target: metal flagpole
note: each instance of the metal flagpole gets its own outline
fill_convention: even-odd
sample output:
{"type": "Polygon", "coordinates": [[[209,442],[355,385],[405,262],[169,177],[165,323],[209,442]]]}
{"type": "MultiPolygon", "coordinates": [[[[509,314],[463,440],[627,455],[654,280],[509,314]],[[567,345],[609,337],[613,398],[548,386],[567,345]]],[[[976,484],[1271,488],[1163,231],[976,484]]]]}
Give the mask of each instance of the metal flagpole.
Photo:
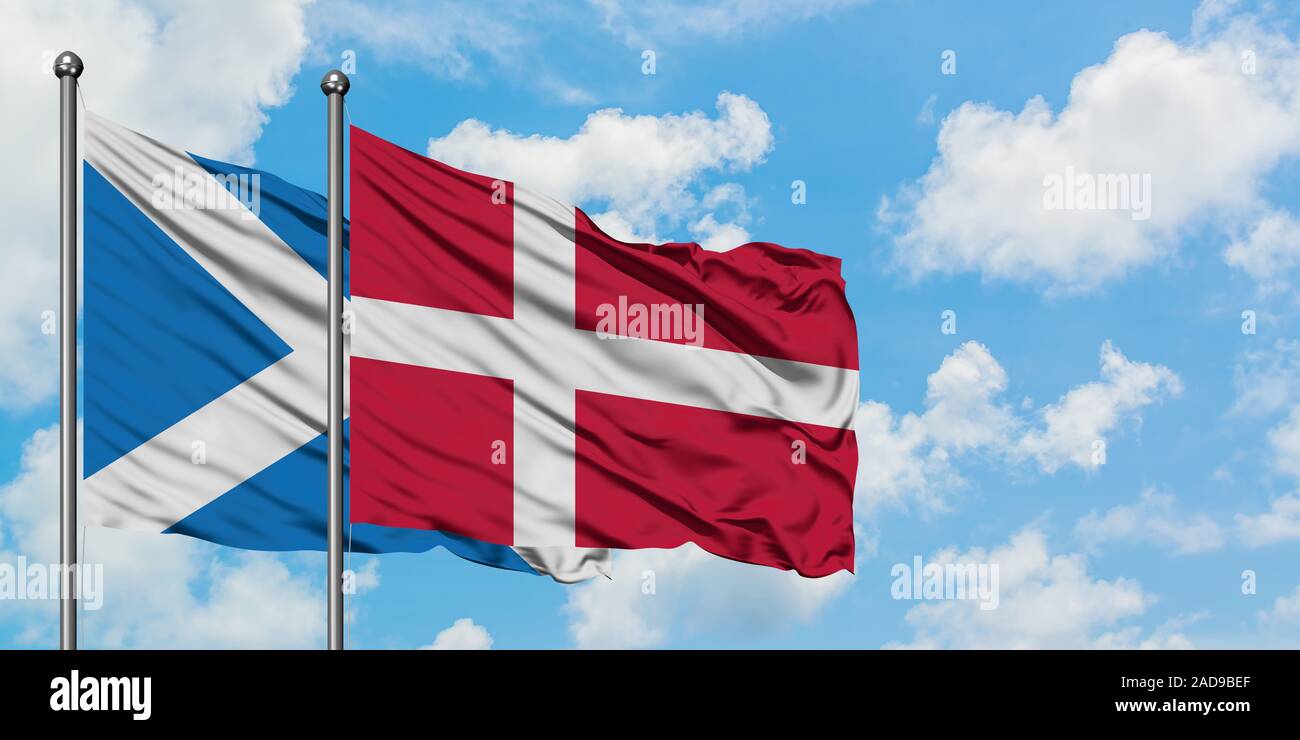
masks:
{"type": "Polygon", "coordinates": [[[84,66],[79,56],[71,51],[60,54],[54,61],[53,70],[60,83],[60,443],[60,531],[61,581],[60,646],[62,650],[75,650],[77,646],[77,488],[78,479],[77,408],[77,329],[78,229],[77,201],[79,160],[77,150],[77,86],[84,66]]]}
{"type": "Polygon", "coordinates": [[[339,70],[327,72],[320,85],[328,100],[328,319],[328,471],[328,646],[330,650],[342,650],[344,645],[343,606],[343,405],[344,401],[343,288],[343,152],[344,97],[350,86],[349,78],[339,70]]]}

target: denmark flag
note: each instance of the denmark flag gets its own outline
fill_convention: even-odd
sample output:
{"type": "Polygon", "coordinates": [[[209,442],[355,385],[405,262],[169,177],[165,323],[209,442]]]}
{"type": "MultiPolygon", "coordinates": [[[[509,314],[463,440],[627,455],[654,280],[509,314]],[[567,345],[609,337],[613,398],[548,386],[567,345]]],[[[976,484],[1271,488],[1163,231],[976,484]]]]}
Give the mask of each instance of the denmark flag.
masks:
{"type": "Polygon", "coordinates": [[[503,180],[468,173],[410,152],[354,127],[351,131],[351,520],[360,523],[437,530],[516,547],[673,548],[690,541],[719,556],[821,576],[853,567],[852,497],[858,456],[852,422],[859,396],[856,332],[837,258],[756,242],[718,254],[691,244],[628,244],[608,237],[581,211],[503,180]]]}

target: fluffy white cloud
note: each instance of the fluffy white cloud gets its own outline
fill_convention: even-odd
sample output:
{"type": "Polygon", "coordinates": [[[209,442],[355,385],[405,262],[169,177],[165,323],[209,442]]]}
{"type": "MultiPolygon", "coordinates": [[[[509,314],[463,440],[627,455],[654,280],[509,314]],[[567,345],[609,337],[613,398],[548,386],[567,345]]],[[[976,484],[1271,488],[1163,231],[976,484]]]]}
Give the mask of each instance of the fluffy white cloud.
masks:
{"type": "Polygon", "coordinates": [[[826,15],[844,8],[865,4],[870,0],[803,0],[797,3],[776,3],[765,0],[712,0],[685,2],[678,0],[649,3],[632,0],[589,0],[607,30],[633,45],[653,43],[673,45],[685,40],[701,37],[734,38],[775,26],[826,15]]]}
{"type": "Polygon", "coordinates": [[[1123,577],[1108,581],[1089,574],[1084,554],[1050,554],[1044,533],[1029,528],[1013,536],[1008,543],[990,550],[975,547],[962,554],[951,548],[926,559],[928,563],[985,563],[998,565],[999,601],[996,609],[984,610],[976,600],[952,600],[924,602],[909,609],[905,620],[916,632],[911,642],[888,647],[984,649],[1183,647],[1189,646],[1182,634],[1159,633],[1143,639],[1139,630],[1120,624],[1124,620],[1142,615],[1155,600],[1137,582],[1123,577]]]}
{"type": "Polygon", "coordinates": [[[612,580],[597,579],[571,589],[565,609],[569,616],[571,634],[579,648],[648,648],[673,640],[696,638],[704,640],[763,635],[813,619],[820,609],[847,589],[854,579],[847,571],[816,579],[804,578],[795,573],[735,562],[714,556],[691,544],[672,550],[633,550],[614,553],[612,580]]]}
{"type": "Polygon", "coordinates": [[[1278,498],[1271,503],[1269,511],[1254,515],[1237,514],[1235,518],[1238,537],[1247,547],[1259,547],[1286,541],[1300,539],[1300,494],[1292,493],[1278,498]]]}
{"type": "Polygon", "coordinates": [[[9,548],[15,547],[42,559],[57,558],[59,538],[57,515],[57,505],[59,450],[58,425],[36,431],[23,445],[19,471],[15,478],[0,487],[0,532],[4,533],[0,543],[9,548]]]}
{"type": "Polygon", "coordinates": [[[1284,409],[1300,400],[1300,341],[1278,339],[1271,349],[1244,352],[1237,360],[1234,371],[1234,383],[1236,399],[1230,413],[1245,415],[1267,415],[1284,409]]]}
{"type": "Polygon", "coordinates": [[[1007,373],[984,346],[974,342],[966,342],[942,361],[938,370],[927,378],[926,407],[925,417],[928,435],[937,444],[952,451],[961,452],[967,449],[1001,444],[1013,427],[1012,413],[1008,407],[993,400],[1007,388],[1007,373]]]}
{"type": "Polygon", "coordinates": [[[1107,340],[1101,348],[1101,379],[1075,388],[1040,413],[1046,426],[1041,430],[1029,432],[1018,444],[1019,452],[1036,460],[1043,471],[1051,473],[1070,462],[1082,468],[1093,468],[1100,464],[1102,458],[1094,455],[1102,448],[1093,443],[1104,445],[1106,436],[1114,431],[1127,416],[1132,416],[1144,406],[1181,393],[1181,383],[1177,375],[1164,366],[1130,361],[1107,340]]]}
{"type": "MultiPolygon", "coordinates": [[[[516,134],[473,119],[463,121],[445,136],[429,140],[428,155],[461,168],[501,177],[575,204],[602,203],[618,215],[618,230],[652,235],[658,225],[674,227],[690,213],[700,219],[744,197],[738,186],[733,184],[699,198],[691,191],[707,172],[745,171],[762,162],[774,143],[769,119],[759,105],[748,97],[725,92],[718,96],[716,118],[699,111],[683,114],[629,116],[619,109],[604,109],[590,114],[578,132],[567,138],[516,134]]],[[[721,229],[716,222],[696,221],[697,233],[717,239],[721,229]]]]}
{"type": "MultiPolygon", "coordinates": [[[[312,38],[322,46],[340,47],[344,44],[361,42],[365,53],[378,62],[421,66],[440,76],[461,79],[472,76],[479,58],[497,64],[510,60],[531,43],[524,14],[537,12],[529,3],[486,4],[461,0],[435,0],[431,2],[392,2],[381,4],[357,2],[353,0],[324,0],[315,7],[309,18],[312,38]]],[[[358,70],[369,62],[364,57],[357,60],[358,70]]]]}
{"type": "Polygon", "coordinates": [[[968,341],[943,360],[939,368],[927,378],[925,409],[921,414],[907,413],[896,419],[887,405],[869,400],[861,405],[854,423],[859,446],[859,470],[855,494],[859,511],[869,514],[884,504],[903,505],[913,501],[925,511],[943,511],[946,507],[944,494],[961,486],[964,481],[951,465],[952,456],[977,448],[1005,449],[1016,423],[1011,409],[998,398],[1007,385],[1007,374],[983,344],[968,341]]]}
{"type": "Polygon", "coordinates": [[[1241,269],[1258,282],[1268,292],[1286,287],[1283,277],[1300,263],[1300,221],[1288,213],[1274,212],[1266,215],[1250,228],[1245,237],[1231,243],[1225,252],[1225,260],[1228,264],[1241,269]]]}
{"type": "Polygon", "coordinates": [[[460,618],[455,621],[452,626],[441,631],[437,634],[433,643],[420,649],[435,650],[490,650],[493,644],[493,639],[486,629],[469,618],[460,618]]]}
{"type": "Polygon", "coordinates": [[[1268,432],[1268,441],[1273,453],[1273,464],[1276,469],[1288,475],[1300,477],[1300,404],[1292,407],[1287,417],[1268,432]]]}
{"type": "Polygon", "coordinates": [[[1297,586],[1292,594],[1278,597],[1270,610],[1260,612],[1260,619],[1263,623],[1278,625],[1300,625],[1300,586],[1297,586]]]}
{"type": "Polygon", "coordinates": [[[1100,349],[1100,379],[1073,388],[1058,401],[1030,415],[1020,413],[1002,398],[1008,384],[1007,374],[985,346],[973,341],[962,344],[928,377],[924,411],[896,417],[886,404],[868,400],[860,407],[854,424],[859,443],[859,471],[856,494],[860,512],[869,514],[882,505],[918,504],[924,512],[946,509],[945,496],[965,483],[953,464],[955,458],[975,452],[1011,465],[1031,461],[1045,473],[1052,474],[1070,464],[1086,470],[1095,470],[1094,441],[1103,443],[1127,422],[1137,421],[1144,406],[1181,392],[1178,376],[1164,366],[1130,361],[1107,340],[1100,349]]]}
{"type": "Polygon", "coordinates": [[[1205,513],[1184,514],[1179,509],[1174,495],[1147,488],[1142,491],[1137,503],[1115,506],[1099,516],[1095,510],[1079,520],[1075,527],[1075,535],[1091,550],[1111,542],[1145,542],[1170,549],[1179,555],[1217,550],[1225,544],[1226,537],[1221,527],[1205,513]]]}
{"type": "Polygon", "coordinates": [[[707,213],[689,226],[690,235],[705,249],[724,251],[751,241],[746,225],[751,221],[748,209],[749,203],[743,187],[735,183],[727,183],[713,188],[702,199],[701,206],[707,213]],[[719,214],[730,215],[730,220],[719,221],[719,214]]]}
{"type": "Polygon", "coordinates": [[[1208,616],[1204,611],[1189,615],[1179,615],[1157,626],[1148,634],[1144,635],[1144,630],[1137,626],[1122,627],[1102,635],[1090,646],[1100,650],[1190,650],[1196,647],[1183,631],[1185,627],[1208,616]]]}
{"type": "MultiPolygon", "coordinates": [[[[987,278],[1040,284],[1052,292],[1084,292],[1175,253],[1179,237],[1200,226],[1227,227],[1251,223],[1269,210],[1260,197],[1262,182],[1284,159],[1300,153],[1300,46],[1286,36],[1267,32],[1251,19],[1226,13],[1201,13],[1196,36],[1181,44],[1160,33],[1143,30],[1120,37],[1106,61],[1081,71],[1073,78],[1066,106],[1054,113],[1042,97],[1032,97],[1018,113],[968,101],[946,117],[937,138],[937,155],[926,174],[880,204],[881,224],[893,232],[896,265],[917,277],[932,273],[977,272],[987,278]],[[1052,209],[1044,204],[1049,175],[1065,176],[1068,168],[1079,175],[1150,175],[1150,218],[1135,218],[1135,209],[1052,209]],[[1247,73],[1243,50],[1253,52],[1254,73],[1247,73]]],[[[1253,270],[1285,260],[1274,238],[1281,229],[1277,221],[1256,231],[1261,245],[1230,250],[1229,260],[1253,270]]]]}
{"type": "Polygon", "coordinates": [[[885,505],[901,507],[914,503],[927,513],[946,510],[945,494],[961,487],[964,481],[951,466],[948,451],[930,441],[924,415],[908,413],[896,420],[889,405],[868,400],[859,407],[855,420],[855,430],[859,448],[859,461],[855,492],[855,507],[867,517],[885,505]]]}
{"type": "Polygon", "coordinates": [[[106,646],[173,648],[207,648],[302,649],[322,647],[325,640],[325,594],[319,579],[292,572],[283,559],[267,553],[240,553],[230,563],[211,556],[202,564],[202,546],[193,547],[203,567],[189,573],[173,573],[171,582],[133,583],[131,591],[123,591],[112,576],[131,568],[148,572],[152,569],[141,558],[143,549],[180,551],[185,545],[153,547],[153,543],[134,543],[105,564],[106,607],[103,612],[91,613],[85,618],[87,630],[104,634],[106,646]],[[145,609],[137,602],[128,607],[126,599],[139,600],[146,593],[145,609]],[[108,625],[97,624],[102,614],[108,625]],[[196,587],[206,582],[206,590],[196,587]]]}
{"type": "Polygon", "coordinates": [[[42,401],[54,394],[57,375],[57,339],[41,332],[42,312],[58,309],[57,238],[58,87],[50,69],[55,54],[69,48],[81,55],[87,67],[80,81],[87,108],[156,137],[207,155],[247,162],[266,118],[265,110],[286,101],[307,42],[301,2],[264,3],[255,0],[176,6],[124,0],[100,3],[6,3],[0,6],[0,27],[6,30],[0,62],[7,71],[8,97],[26,102],[7,111],[0,152],[10,171],[23,176],[6,178],[0,189],[0,197],[6,204],[6,269],[0,272],[0,291],[7,299],[0,321],[0,407],[18,408],[42,401]]]}
{"type": "Polygon", "coordinates": [[[725,251],[751,241],[749,233],[746,228],[735,222],[720,223],[714,213],[708,213],[690,226],[691,235],[703,248],[718,251],[725,251]]]}

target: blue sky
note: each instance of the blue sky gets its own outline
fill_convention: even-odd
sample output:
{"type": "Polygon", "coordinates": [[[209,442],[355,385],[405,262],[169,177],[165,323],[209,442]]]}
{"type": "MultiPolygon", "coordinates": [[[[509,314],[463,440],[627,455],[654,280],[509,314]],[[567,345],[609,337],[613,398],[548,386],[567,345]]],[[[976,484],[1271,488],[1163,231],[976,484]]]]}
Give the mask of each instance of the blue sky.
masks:
{"type": "MultiPolygon", "coordinates": [[[[1295,14],[1263,4],[1218,2],[988,3],[819,0],[793,9],[731,1],[662,4],[606,2],[525,2],[485,11],[478,3],[342,3],[159,10],[147,3],[79,13],[65,7],[2,11],[27,37],[6,51],[30,99],[4,139],[34,142],[14,157],[51,178],[53,81],[36,73],[49,48],[76,47],[87,60],[87,107],[192,152],[250,163],[314,190],[324,189],[322,72],[356,56],[348,102],[352,122],[407,147],[471,167],[499,162],[557,196],[573,199],[616,232],[721,245],[738,235],[843,257],[862,359],[857,574],[814,582],[689,551],[620,554],[614,582],[571,586],[470,565],[442,552],[353,559],[367,587],[351,600],[353,648],[491,644],[495,647],[1199,647],[1300,645],[1300,462],[1300,366],[1292,276],[1300,260],[1300,228],[1294,220],[1300,148],[1299,42],[1295,14]],[[1144,223],[1117,212],[1050,212],[1041,207],[1042,177],[1070,165],[1082,171],[1150,174],[1152,218],[1144,223]],[[891,568],[919,556],[937,562],[962,558],[1001,565],[1001,605],[891,599],[891,568]],[[602,120],[670,160],[652,175],[632,150],[581,132],[599,110],[602,120]],[[715,108],[724,92],[743,97],[744,120],[715,108]],[[1257,312],[1256,334],[1242,333],[1243,310],[1257,312]],[[556,149],[591,167],[562,170],[556,149]],[[794,180],[806,183],[807,203],[791,203],[794,180]],[[943,311],[956,312],[956,334],[942,332],[943,311]],[[641,592],[644,571],[655,571],[656,594],[641,592]],[[955,51],[955,74],[943,74],[944,51],[955,51]],[[654,51],[655,74],[643,74],[644,51],[654,51]],[[718,145],[703,154],[688,147],[692,138],[718,145]],[[1244,570],[1255,573],[1255,593],[1243,593],[1244,570]],[[1095,440],[1105,442],[1104,465],[1091,456],[1095,440]]],[[[85,615],[86,646],[316,646],[324,624],[285,625],[284,613],[324,616],[319,555],[251,556],[185,540],[92,529],[86,547],[125,571],[102,611],[85,615]]],[[[49,271],[53,184],[36,194],[12,193],[18,229],[5,260],[44,292],[8,279],[4,354],[16,358],[0,385],[0,555],[48,548],[49,446],[28,440],[55,422],[50,339],[33,333],[33,320],[55,295],[49,271]]],[[[53,606],[0,603],[0,646],[47,646],[54,637],[53,606]]]]}

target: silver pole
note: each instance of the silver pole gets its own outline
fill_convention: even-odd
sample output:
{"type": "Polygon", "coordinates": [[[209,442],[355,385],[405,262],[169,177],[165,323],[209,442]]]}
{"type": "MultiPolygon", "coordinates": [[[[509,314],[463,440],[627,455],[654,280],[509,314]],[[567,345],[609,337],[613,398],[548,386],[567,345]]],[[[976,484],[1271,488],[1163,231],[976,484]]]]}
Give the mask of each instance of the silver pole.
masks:
{"type": "Polygon", "coordinates": [[[55,59],[53,70],[60,83],[60,427],[60,542],[61,574],[60,648],[74,651],[77,647],[77,489],[78,479],[77,408],[77,329],[78,227],[77,201],[79,160],[77,150],[77,95],[78,79],[84,67],[79,55],[69,51],[61,54],[55,59]]]}
{"type": "Polygon", "coordinates": [[[344,97],[351,86],[347,76],[339,70],[327,72],[320,86],[328,101],[328,327],[328,472],[328,646],[330,650],[342,650],[344,646],[343,575],[343,405],[344,401],[343,284],[343,180],[344,97]]]}

